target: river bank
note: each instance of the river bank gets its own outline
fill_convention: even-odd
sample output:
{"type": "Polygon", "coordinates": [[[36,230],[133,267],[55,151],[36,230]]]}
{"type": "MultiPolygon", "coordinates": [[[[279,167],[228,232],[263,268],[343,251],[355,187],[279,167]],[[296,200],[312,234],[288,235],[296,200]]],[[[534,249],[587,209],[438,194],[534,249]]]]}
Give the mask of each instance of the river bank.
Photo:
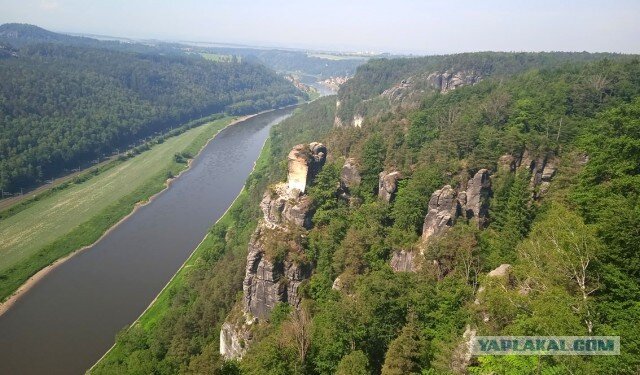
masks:
{"type": "MultiPolygon", "coordinates": [[[[171,187],[136,209],[136,213],[112,228],[89,250],[81,251],[57,265],[45,277],[46,281],[35,283],[0,319],[0,373],[47,374],[78,373],[87,369],[113,344],[114,335],[124,326],[135,320],[149,305],[198,245],[210,227],[228,208],[241,189],[269,133],[270,126],[290,114],[292,109],[254,116],[244,121],[241,126],[228,126],[217,134],[191,163],[190,168],[171,181],[171,187]]],[[[166,181],[166,176],[162,176],[162,186],[166,181]]]]}
{"type": "MultiPolygon", "coordinates": [[[[10,309],[20,298],[24,294],[57,267],[79,253],[93,246],[112,231],[116,227],[131,216],[136,213],[139,208],[149,203],[168,188],[174,181],[191,168],[192,158],[182,168],[176,176],[165,180],[163,186],[159,189],[152,189],[147,196],[142,195],[137,197],[138,200],[131,206],[130,202],[123,202],[120,206],[125,206],[132,207],[127,214],[123,216],[112,225],[105,229],[101,235],[92,242],[74,250],[56,259],[30,276],[15,289],[4,301],[0,303],[0,316],[10,309]]],[[[243,116],[229,122],[225,125],[215,130],[215,133],[202,144],[197,144],[197,139],[186,148],[197,148],[196,156],[223,130],[263,113],[268,112],[267,110],[260,113],[243,116]]],[[[155,185],[158,176],[146,182],[146,185],[155,185]]],[[[166,174],[160,172],[159,177],[161,177],[166,174]]],[[[186,150],[175,150],[178,152],[183,152],[186,150]]],[[[206,123],[200,126],[207,126],[206,123]]],[[[92,176],[93,179],[98,176],[92,176]]]]}

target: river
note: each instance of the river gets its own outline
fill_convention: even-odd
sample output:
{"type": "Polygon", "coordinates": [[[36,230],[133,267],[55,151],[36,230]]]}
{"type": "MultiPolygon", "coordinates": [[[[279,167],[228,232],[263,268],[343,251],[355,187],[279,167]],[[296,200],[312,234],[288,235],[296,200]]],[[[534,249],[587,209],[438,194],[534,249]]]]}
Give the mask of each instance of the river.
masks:
{"type": "Polygon", "coordinates": [[[98,360],[113,344],[116,333],[139,316],[196,247],[212,224],[223,215],[241,189],[257,158],[272,126],[290,115],[293,109],[289,108],[261,114],[227,128],[220,132],[193,161],[191,168],[180,176],[170,187],[117,226],[92,247],[76,255],[53,270],[22,296],[0,319],[0,374],[81,374],[98,360]]]}

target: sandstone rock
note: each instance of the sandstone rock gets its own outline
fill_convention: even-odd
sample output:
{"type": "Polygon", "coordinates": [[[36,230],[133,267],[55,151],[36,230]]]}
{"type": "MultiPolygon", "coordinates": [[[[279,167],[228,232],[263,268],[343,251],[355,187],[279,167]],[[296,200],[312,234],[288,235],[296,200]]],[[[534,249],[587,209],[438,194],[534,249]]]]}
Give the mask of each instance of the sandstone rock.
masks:
{"type": "Polygon", "coordinates": [[[315,142],[308,145],[295,145],[288,155],[288,186],[289,190],[296,189],[303,193],[309,180],[313,178],[321,168],[325,161],[327,151],[325,145],[315,142]]]}
{"type": "Polygon", "coordinates": [[[339,291],[342,290],[343,286],[343,284],[339,275],[334,281],[332,285],[332,289],[335,290],[339,291]]]}
{"type": "Polygon", "coordinates": [[[480,81],[481,77],[473,71],[458,71],[456,72],[448,71],[442,72],[432,72],[427,78],[428,82],[434,87],[442,93],[445,93],[454,90],[459,87],[466,85],[472,85],[480,81]]]}
{"type": "Polygon", "coordinates": [[[493,278],[501,278],[508,277],[512,268],[513,267],[509,264],[501,264],[501,265],[488,273],[487,276],[493,278]]]}
{"type": "Polygon", "coordinates": [[[244,355],[252,338],[251,332],[249,328],[250,323],[242,322],[237,326],[229,322],[225,322],[222,326],[220,333],[220,345],[219,350],[221,355],[227,360],[236,359],[241,359],[244,355]]]}
{"type": "Polygon", "coordinates": [[[393,199],[397,189],[398,180],[402,178],[401,173],[397,171],[391,172],[389,173],[384,171],[379,174],[378,196],[385,201],[389,202],[393,199]]]}
{"type": "Polygon", "coordinates": [[[541,177],[541,180],[547,182],[551,180],[555,175],[556,171],[555,163],[551,161],[547,162],[543,169],[541,177]]]}
{"type": "Polygon", "coordinates": [[[517,160],[514,156],[509,154],[505,154],[500,157],[498,161],[498,169],[499,171],[508,172],[513,172],[516,170],[517,164],[517,160]]]}
{"type": "Polygon", "coordinates": [[[266,225],[272,227],[291,224],[308,228],[311,226],[310,210],[312,201],[307,195],[302,195],[298,189],[288,190],[285,184],[277,184],[271,190],[264,193],[260,206],[263,213],[263,218],[266,225]]]}
{"type": "Polygon", "coordinates": [[[452,355],[450,368],[454,374],[466,374],[468,366],[471,364],[472,358],[472,352],[477,330],[469,325],[467,325],[462,337],[461,343],[457,346],[452,355]]]}
{"type": "Polygon", "coordinates": [[[453,225],[460,212],[460,206],[456,197],[456,193],[450,185],[447,185],[433,193],[429,202],[429,209],[424,221],[423,227],[422,240],[426,242],[432,236],[441,234],[445,230],[453,225]]]}
{"type": "Polygon", "coordinates": [[[362,125],[364,121],[364,116],[358,114],[354,116],[353,121],[353,127],[358,127],[358,128],[362,127],[362,125]]]}
{"type": "Polygon", "coordinates": [[[392,256],[390,263],[392,269],[396,272],[416,272],[418,269],[416,262],[416,256],[415,252],[402,250],[400,251],[395,251],[392,256]]]}
{"type": "Polygon", "coordinates": [[[481,169],[475,174],[473,178],[469,180],[465,194],[466,198],[466,203],[465,208],[467,219],[475,218],[477,219],[479,227],[484,227],[487,221],[489,205],[489,198],[491,194],[491,181],[489,177],[489,171],[486,169],[481,169]]]}
{"type": "Polygon", "coordinates": [[[340,180],[341,188],[346,191],[360,184],[361,182],[361,176],[358,170],[355,158],[346,159],[341,171],[340,180]]]}
{"type": "Polygon", "coordinates": [[[267,319],[275,305],[279,302],[286,302],[295,307],[299,306],[300,300],[297,289],[302,282],[310,277],[311,270],[305,265],[294,262],[287,258],[276,263],[265,256],[265,250],[263,238],[264,234],[264,228],[258,227],[250,241],[244,282],[243,280],[244,307],[243,311],[261,319],[267,319]]]}

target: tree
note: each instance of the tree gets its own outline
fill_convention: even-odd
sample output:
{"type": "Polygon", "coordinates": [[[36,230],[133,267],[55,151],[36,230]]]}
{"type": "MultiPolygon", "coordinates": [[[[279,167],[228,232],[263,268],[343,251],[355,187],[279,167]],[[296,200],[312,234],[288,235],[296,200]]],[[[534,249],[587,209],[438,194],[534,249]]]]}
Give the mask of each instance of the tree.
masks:
{"type": "Polygon", "coordinates": [[[348,354],[341,359],[336,371],[336,375],[366,375],[370,374],[369,365],[369,361],[365,353],[360,350],[356,350],[348,354]]]}
{"type": "Polygon", "coordinates": [[[292,311],[290,319],[283,324],[282,330],[283,334],[282,338],[287,343],[295,348],[297,352],[300,364],[304,364],[311,344],[312,319],[308,310],[305,306],[301,306],[301,307],[292,311]]]}
{"type": "Polygon", "coordinates": [[[390,345],[385,357],[385,361],[382,370],[382,375],[401,375],[420,374],[421,366],[421,358],[424,347],[424,342],[422,338],[416,322],[415,314],[410,313],[407,324],[403,328],[400,334],[390,345]]]}
{"type": "Polygon", "coordinates": [[[360,160],[362,164],[361,173],[362,180],[361,187],[363,193],[368,195],[377,192],[379,173],[383,170],[385,157],[386,157],[386,149],[385,144],[382,138],[379,134],[375,134],[368,139],[364,144],[360,160]]]}
{"type": "Polygon", "coordinates": [[[550,289],[555,285],[548,285],[554,283],[564,287],[572,294],[577,297],[572,306],[574,312],[582,317],[588,334],[592,334],[594,322],[593,310],[590,295],[598,289],[599,280],[594,268],[594,264],[603,247],[597,238],[593,229],[586,226],[580,217],[563,206],[555,203],[545,215],[544,219],[535,225],[528,240],[519,249],[520,256],[528,266],[528,275],[539,288],[550,289]]]}

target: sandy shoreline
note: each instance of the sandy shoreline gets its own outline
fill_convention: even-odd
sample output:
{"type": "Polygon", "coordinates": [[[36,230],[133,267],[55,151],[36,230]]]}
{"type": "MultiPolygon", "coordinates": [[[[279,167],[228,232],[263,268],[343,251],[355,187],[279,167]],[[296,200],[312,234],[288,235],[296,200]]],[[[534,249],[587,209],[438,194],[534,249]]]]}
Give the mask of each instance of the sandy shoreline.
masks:
{"type": "Polygon", "coordinates": [[[170,179],[165,182],[165,188],[151,196],[143,202],[136,203],[132,211],[108,229],[95,241],[91,244],[78,249],[61,258],[57,259],[52,263],[39,271],[28,279],[8,298],[4,302],[0,302],[0,317],[5,313],[27,292],[56,268],[79,253],[92,247],[131,216],[136,213],[139,208],[152,202],[158,196],[168,189],[174,181],[191,168],[191,164],[208,145],[213,140],[224,130],[232,126],[264,113],[270,112],[276,110],[269,110],[241,117],[231,122],[214,134],[202,147],[194,157],[188,161],[186,168],[181,171],[178,175],[170,179]]]}

